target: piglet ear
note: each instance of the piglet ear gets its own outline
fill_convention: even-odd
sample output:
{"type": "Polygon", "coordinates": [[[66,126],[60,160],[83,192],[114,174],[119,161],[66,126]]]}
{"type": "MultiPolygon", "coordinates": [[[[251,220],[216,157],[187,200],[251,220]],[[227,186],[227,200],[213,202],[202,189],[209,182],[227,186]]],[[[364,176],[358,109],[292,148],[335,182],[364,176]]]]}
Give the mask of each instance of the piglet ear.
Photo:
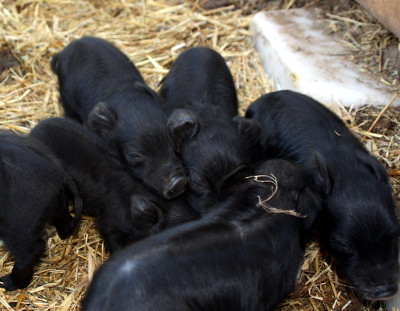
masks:
{"type": "Polygon", "coordinates": [[[321,210],[322,204],[322,199],[316,191],[309,188],[305,188],[300,194],[297,204],[298,204],[296,209],[299,213],[305,217],[303,221],[303,225],[305,230],[309,230],[314,223],[318,215],[321,210]]]}
{"type": "Polygon", "coordinates": [[[252,119],[248,119],[240,116],[235,116],[232,120],[236,126],[239,133],[242,137],[244,137],[249,147],[252,147],[259,143],[260,136],[261,132],[261,128],[258,122],[252,119]]]}
{"type": "Polygon", "coordinates": [[[59,65],[59,59],[58,61],[59,55],[59,53],[56,54],[52,57],[50,65],[53,72],[57,74],[59,65]]]}
{"type": "Polygon", "coordinates": [[[362,151],[358,150],[355,153],[356,157],[367,167],[372,174],[376,176],[379,180],[383,181],[387,181],[388,177],[388,175],[385,169],[381,163],[373,156],[366,151],[362,151]]]}
{"type": "Polygon", "coordinates": [[[168,120],[167,125],[169,137],[172,143],[175,148],[176,152],[181,152],[182,143],[185,141],[191,140],[197,133],[199,129],[199,124],[197,116],[194,112],[188,110],[182,109],[176,109],[171,115],[168,120]]]}
{"type": "Polygon", "coordinates": [[[309,179],[314,186],[325,195],[329,195],[332,189],[332,181],[330,177],[329,171],[327,167],[325,157],[321,153],[317,151],[313,151],[311,155],[308,160],[308,167],[310,168],[308,174],[309,179]]]}
{"type": "Polygon", "coordinates": [[[116,112],[104,102],[99,102],[93,109],[89,114],[88,119],[88,124],[89,128],[95,132],[98,136],[105,138],[109,138],[111,130],[114,128],[118,120],[118,117],[116,112]]]}
{"type": "Polygon", "coordinates": [[[161,210],[155,203],[140,195],[133,195],[131,198],[131,205],[130,207],[131,219],[135,229],[140,231],[147,232],[156,232],[160,229],[163,222],[163,218],[161,210]]]}

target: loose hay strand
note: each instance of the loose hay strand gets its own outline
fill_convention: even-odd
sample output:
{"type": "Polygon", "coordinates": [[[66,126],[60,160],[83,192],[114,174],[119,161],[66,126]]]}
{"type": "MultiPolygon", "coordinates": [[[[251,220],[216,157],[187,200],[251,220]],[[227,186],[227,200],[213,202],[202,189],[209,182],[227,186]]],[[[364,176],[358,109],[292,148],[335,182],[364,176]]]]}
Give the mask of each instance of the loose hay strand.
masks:
{"type": "Polygon", "coordinates": [[[264,201],[266,202],[270,200],[277,193],[278,189],[278,182],[276,176],[273,174],[269,175],[259,175],[249,176],[245,178],[248,179],[252,179],[257,182],[260,183],[272,183],[274,187],[272,192],[270,196],[266,199],[264,201]]]}
{"type": "Polygon", "coordinates": [[[263,200],[258,196],[259,201],[257,205],[257,206],[261,206],[265,211],[269,213],[284,214],[293,216],[301,218],[306,218],[306,216],[299,213],[294,210],[286,210],[275,208],[271,206],[266,203],[268,201],[264,200],[263,200]]]}
{"type": "Polygon", "coordinates": [[[257,196],[259,201],[257,204],[258,207],[262,207],[266,212],[270,213],[281,214],[285,214],[301,218],[305,218],[306,216],[301,214],[294,210],[289,210],[279,209],[271,206],[266,202],[268,202],[275,196],[278,191],[278,181],[275,175],[271,174],[272,175],[259,175],[249,176],[245,178],[252,179],[256,182],[261,183],[270,183],[273,185],[273,189],[271,194],[267,198],[262,200],[260,196],[257,196]]]}
{"type": "MultiPolygon", "coordinates": [[[[373,129],[374,129],[376,125],[382,117],[383,115],[393,102],[396,98],[398,95],[396,92],[389,101],[384,107],[378,115],[370,127],[369,126],[368,132],[371,133],[373,129]]],[[[361,141],[363,141],[365,140],[365,136],[363,137],[362,137],[361,141]]]]}

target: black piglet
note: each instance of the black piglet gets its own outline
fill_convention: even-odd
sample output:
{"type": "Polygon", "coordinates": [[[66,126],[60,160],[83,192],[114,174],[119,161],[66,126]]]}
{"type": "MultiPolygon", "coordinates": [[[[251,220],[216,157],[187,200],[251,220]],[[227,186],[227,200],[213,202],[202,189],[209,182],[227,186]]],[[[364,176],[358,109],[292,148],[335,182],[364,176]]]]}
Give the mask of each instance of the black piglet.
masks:
{"type": "Polygon", "coordinates": [[[10,291],[28,286],[32,278],[35,266],[39,261],[42,254],[45,249],[45,243],[43,239],[44,230],[47,224],[54,225],[60,238],[65,238],[72,234],[80,217],[82,206],[81,199],[74,181],[61,165],[42,144],[27,137],[22,137],[10,132],[0,131],[0,181],[1,185],[0,200],[0,238],[16,261],[11,274],[0,277],[0,286],[10,291]],[[69,200],[75,200],[75,219],[69,213],[69,200]]]}
{"type": "Polygon", "coordinates": [[[120,153],[120,157],[128,164],[131,174],[168,199],[178,197],[186,188],[186,176],[178,155],[182,139],[187,131],[186,114],[168,118],[161,108],[161,97],[146,85],[138,70],[123,52],[103,39],[92,37],[83,37],[72,42],[60,52],[54,56],[51,65],[58,78],[62,104],[64,108],[66,116],[74,119],[86,125],[103,138],[109,141],[112,146],[120,153]]]}
{"type": "Polygon", "coordinates": [[[389,298],[398,291],[397,283],[399,276],[398,248],[399,224],[395,214],[395,207],[387,174],[380,162],[368,152],[361,142],[354,136],[341,119],[328,109],[310,97],[292,91],[280,91],[264,95],[251,104],[245,116],[259,122],[262,128],[260,144],[262,151],[258,154],[265,158],[282,158],[294,160],[305,168],[311,181],[318,187],[325,197],[324,207],[317,223],[324,244],[334,257],[339,268],[366,299],[381,300],[389,298]]]}
{"type": "Polygon", "coordinates": [[[173,116],[178,116],[184,113],[190,116],[187,120],[187,124],[192,124],[188,135],[191,139],[183,140],[181,151],[182,162],[187,170],[189,190],[186,194],[196,208],[204,213],[212,206],[229,196],[230,185],[236,184],[236,180],[249,173],[247,167],[250,163],[251,138],[258,133],[259,129],[253,121],[238,116],[238,101],[234,82],[229,69],[224,59],[218,52],[206,47],[195,47],[182,52],[178,57],[167,75],[162,81],[162,86],[160,93],[164,100],[164,109],[173,116]]]}
{"type": "Polygon", "coordinates": [[[199,220],[168,230],[127,248],[113,256],[96,272],[82,303],[82,311],[103,310],[136,310],[140,311],[161,310],[248,310],[271,311],[288,294],[295,284],[304,254],[304,235],[312,224],[320,208],[321,201],[317,192],[308,185],[300,167],[284,160],[271,160],[258,167],[257,173],[273,177],[274,184],[261,184],[249,179],[243,180],[240,195],[233,195],[216,206],[199,220]],[[258,203],[258,196],[264,199],[273,196],[266,204],[275,208],[275,212],[267,211],[258,203]]]}
{"type": "Polygon", "coordinates": [[[31,131],[30,136],[40,140],[58,157],[65,168],[73,177],[76,181],[83,199],[83,213],[97,218],[96,223],[98,229],[105,241],[106,248],[112,253],[130,244],[168,227],[198,218],[198,213],[192,209],[183,199],[178,198],[168,201],[147,189],[135,178],[129,174],[125,163],[120,160],[113,149],[109,148],[106,141],[73,120],[58,118],[53,118],[42,121],[31,131]]]}

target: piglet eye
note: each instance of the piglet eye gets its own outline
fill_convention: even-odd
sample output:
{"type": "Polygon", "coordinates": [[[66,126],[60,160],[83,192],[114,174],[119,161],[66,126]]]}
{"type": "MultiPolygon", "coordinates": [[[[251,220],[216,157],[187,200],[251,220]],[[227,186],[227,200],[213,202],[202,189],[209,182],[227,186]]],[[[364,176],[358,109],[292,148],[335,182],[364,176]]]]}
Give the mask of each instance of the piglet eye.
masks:
{"type": "Polygon", "coordinates": [[[130,166],[136,166],[143,162],[143,156],[134,149],[132,148],[127,148],[125,151],[125,157],[130,166]]]}
{"type": "Polygon", "coordinates": [[[189,187],[196,195],[203,195],[208,193],[208,190],[209,186],[206,180],[199,174],[195,172],[190,172],[188,176],[189,182],[188,181],[189,187]]]}
{"type": "Polygon", "coordinates": [[[133,152],[128,152],[128,156],[133,159],[138,159],[142,157],[137,153],[133,152]]]}

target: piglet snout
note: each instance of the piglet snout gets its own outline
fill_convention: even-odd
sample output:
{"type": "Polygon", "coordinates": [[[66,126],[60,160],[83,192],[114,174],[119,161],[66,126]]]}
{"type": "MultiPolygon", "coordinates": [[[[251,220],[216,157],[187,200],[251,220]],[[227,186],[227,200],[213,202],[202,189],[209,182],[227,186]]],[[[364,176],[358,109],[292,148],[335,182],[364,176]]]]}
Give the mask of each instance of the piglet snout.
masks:
{"type": "Polygon", "coordinates": [[[398,285],[396,284],[386,284],[388,285],[383,285],[377,286],[364,292],[365,298],[369,300],[387,300],[391,298],[397,293],[398,289],[398,285]]]}
{"type": "Polygon", "coordinates": [[[169,181],[165,187],[164,186],[163,196],[168,199],[172,199],[178,196],[184,192],[186,188],[187,184],[187,179],[185,175],[176,175],[169,179],[169,181]]]}

